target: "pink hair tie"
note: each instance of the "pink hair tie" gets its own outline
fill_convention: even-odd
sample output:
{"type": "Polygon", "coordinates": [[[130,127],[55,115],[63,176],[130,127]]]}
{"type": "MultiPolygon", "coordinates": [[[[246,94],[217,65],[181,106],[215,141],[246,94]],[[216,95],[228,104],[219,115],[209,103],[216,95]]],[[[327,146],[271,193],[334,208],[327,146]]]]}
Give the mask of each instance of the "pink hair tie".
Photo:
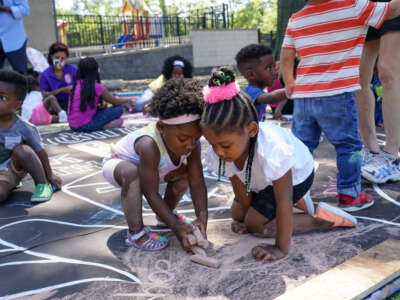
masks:
{"type": "Polygon", "coordinates": [[[237,95],[240,90],[240,89],[236,81],[234,81],[226,85],[209,87],[208,85],[203,88],[203,93],[204,101],[211,104],[226,100],[230,100],[235,96],[237,95]]]}

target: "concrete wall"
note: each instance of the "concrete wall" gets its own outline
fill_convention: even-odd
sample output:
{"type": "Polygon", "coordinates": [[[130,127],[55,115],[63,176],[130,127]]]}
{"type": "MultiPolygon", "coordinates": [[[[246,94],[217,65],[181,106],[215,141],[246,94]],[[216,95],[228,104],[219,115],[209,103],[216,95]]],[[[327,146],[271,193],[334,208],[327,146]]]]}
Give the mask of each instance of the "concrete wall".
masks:
{"type": "Polygon", "coordinates": [[[47,51],[49,46],[56,41],[56,32],[54,18],[53,0],[29,0],[30,10],[30,16],[24,18],[24,24],[25,28],[28,38],[28,47],[32,47],[43,51],[47,51]]]}
{"type": "Polygon", "coordinates": [[[234,58],[236,54],[242,47],[252,43],[258,43],[258,34],[257,30],[194,30],[190,32],[190,38],[193,46],[194,68],[200,68],[235,64],[234,58]]]}
{"type": "MultiPolygon", "coordinates": [[[[98,56],[95,57],[99,65],[102,79],[117,79],[130,80],[150,78],[156,78],[161,72],[163,62],[168,56],[178,55],[182,56],[193,63],[192,45],[181,45],[179,46],[173,46],[153,49],[125,51],[118,53],[107,54],[98,56]]],[[[70,63],[78,64],[77,63],[79,59],[74,58],[69,60],[70,63]]]]}

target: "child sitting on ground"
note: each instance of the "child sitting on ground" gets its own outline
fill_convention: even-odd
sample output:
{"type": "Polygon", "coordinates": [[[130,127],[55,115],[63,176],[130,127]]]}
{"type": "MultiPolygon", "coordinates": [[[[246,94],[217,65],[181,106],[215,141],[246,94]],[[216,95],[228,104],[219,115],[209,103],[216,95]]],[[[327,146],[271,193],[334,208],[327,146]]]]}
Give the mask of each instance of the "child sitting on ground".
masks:
{"type": "Polygon", "coordinates": [[[4,71],[0,70],[0,154],[0,202],[6,200],[9,194],[25,176],[28,172],[32,177],[36,186],[30,201],[39,202],[50,200],[53,190],[50,184],[53,184],[57,188],[61,187],[62,182],[60,178],[53,173],[48,158],[47,154],[40,142],[40,137],[36,127],[24,121],[16,115],[16,111],[20,108],[27,92],[27,81],[25,77],[13,71],[4,71]]]}
{"type": "Polygon", "coordinates": [[[120,118],[123,113],[123,109],[121,105],[128,104],[134,106],[133,98],[117,98],[113,96],[107,91],[105,86],[100,83],[100,78],[97,61],[91,57],[80,59],[76,76],[76,81],[73,86],[72,91],[70,95],[68,109],[68,121],[72,130],[86,132],[94,131],[121,126],[124,120],[120,118]],[[114,107],[99,109],[102,100],[113,105],[114,107]]]}
{"type": "Polygon", "coordinates": [[[279,259],[287,255],[291,240],[292,230],[296,233],[339,226],[354,227],[357,223],[355,218],[342,210],[324,203],[319,203],[315,212],[313,204],[310,197],[302,197],[310,190],[314,177],[314,161],[307,147],[288,130],[273,124],[264,122],[259,124],[256,110],[249,97],[239,89],[232,71],[226,68],[221,68],[213,72],[208,85],[204,89],[204,99],[206,103],[203,113],[201,123],[203,130],[203,134],[212,147],[209,148],[206,159],[209,169],[218,172],[218,177],[223,176],[230,177],[235,197],[231,210],[233,222],[232,231],[239,233],[249,232],[264,237],[270,237],[276,235],[276,245],[261,244],[252,249],[252,256],[258,260],[269,261],[279,259]],[[293,214],[293,203],[301,208],[306,214],[293,214]]]}
{"type": "Polygon", "coordinates": [[[192,78],[193,68],[192,64],[186,59],[181,56],[178,55],[167,58],[164,62],[162,68],[161,75],[155,80],[150,83],[148,88],[144,90],[142,95],[136,102],[136,107],[131,111],[132,113],[144,111],[145,113],[147,110],[147,105],[156,91],[164,85],[166,81],[172,78],[192,78]]]}
{"type": "Polygon", "coordinates": [[[67,115],[65,111],[61,108],[55,95],[59,93],[65,91],[65,87],[56,90],[51,92],[40,92],[40,85],[38,80],[31,76],[27,76],[28,86],[28,93],[22,105],[21,118],[35,125],[47,125],[53,123],[63,122],[67,122],[67,115]]]}
{"type": "Polygon", "coordinates": [[[156,122],[131,133],[118,142],[113,148],[111,155],[103,160],[103,175],[112,184],[118,187],[122,187],[121,198],[126,219],[129,227],[125,241],[126,245],[143,250],[152,251],[160,250],[168,246],[168,241],[143,225],[142,212],[142,195],[144,195],[158,218],[173,230],[185,250],[191,250],[187,235],[193,231],[193,227],[185,222],[185,218],[173,211],[189,186],[197,218],[195,222],[205,237],[208,216],[207,209],[207,193],[203,175],[200,153],[201,147],[199,140],[201,133],[199,122],[203,107],[203,100],[200,83],[191,79],[172,79],[156,92],[149,105],[149,114],[160,119],[156,122]],[[162,180],[168,183],[163,198],[159,193],[159,185],[162,180]]]}
{"type": "Polygon", "coordinates": [[[248,86],[243,91],[248,94],[256,106],[258,118],[261,121],[265,119],[265,111],[267,104],[279,103],[281,101],[287,99],[284,88],[266,94],[264,90],[267,86],[273,86],[275,78],[277,77],[275,62],[272,51],[269,47],[259,44],[250,44],[239,51],[235,58],[240,73],[245,77],[248,82],[248,86]]]}

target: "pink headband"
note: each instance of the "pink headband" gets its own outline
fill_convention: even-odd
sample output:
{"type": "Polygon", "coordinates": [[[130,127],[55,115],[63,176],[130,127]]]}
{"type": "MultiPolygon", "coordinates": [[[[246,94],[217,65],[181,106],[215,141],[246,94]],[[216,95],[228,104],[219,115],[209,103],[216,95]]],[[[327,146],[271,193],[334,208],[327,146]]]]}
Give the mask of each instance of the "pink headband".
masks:
{"type": "Polygon", "coordinates": [[[181,115],[173,118],[165,119],[159,119],[164,123],[170,125],[176,125],[189,123],[200,119],[200,115],[196,114],[184,114],[186,115],[181,115]]]}
{"type": "Polygon", "coordinates": [[[240,89],[236,81],[235,81],[226,85],[209,87],[207,84],[203,89],[203,94],[205,102],[212,104],[222,101],[226,100],[230,100],[236,95],[237,95],[240,90],[240,89]]]}

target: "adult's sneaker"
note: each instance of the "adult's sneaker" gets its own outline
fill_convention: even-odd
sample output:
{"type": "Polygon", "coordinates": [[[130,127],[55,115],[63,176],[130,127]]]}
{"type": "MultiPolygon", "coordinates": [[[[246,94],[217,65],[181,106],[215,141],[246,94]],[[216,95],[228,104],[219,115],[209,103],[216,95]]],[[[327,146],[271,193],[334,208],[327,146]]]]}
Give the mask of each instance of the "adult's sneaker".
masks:
{"type": "Polygon", "coordinates": [[[353,197],[339,193],[337,196],[337,199],[339,203],[339,208],[348,212],[352,212],[357,211],[368,208],[374,204],[374,200],[373,200],[372,196],[366,193],[360,193],[357,197],[353,197]]]}
{"type": "Polygon", "coordinates": [[[50,200],[51,197],[53,193],[53,191],[50,185],[48,184],[38,184],[36,187],[34,192],[32,196],[31,197],[31,202],[44,202],[50,200]]]}
{"type": "Polygon", "coordinates": [[[364,178],[373,183],[384,183],[388,181],[400,181],[400,169],[399,165],[400,163],[400,159],[395,157],[387,152],[381,151],[377,156],[376,154],[371,161],[365,165],[361,167],[361,174],[364,178]]]}
{"type": "Polygon", "coordinates": [[[371,151],[366,147],[363,147],[359,153],[360,155],[361,161],[361,165],[362,167],[366,165],[371,162],[374,158],[374,157],[378,155],[378,153],[375,153],[371,151]]]}
{"type": "Polygon", "coordinates": [[[320,202],[317,207],[316,212],[314,216],[315,217],[331,222],[333,227],[354,227],[358,224],[356,218],[339,208],[329,205],[326,203],[320,202]]]}

